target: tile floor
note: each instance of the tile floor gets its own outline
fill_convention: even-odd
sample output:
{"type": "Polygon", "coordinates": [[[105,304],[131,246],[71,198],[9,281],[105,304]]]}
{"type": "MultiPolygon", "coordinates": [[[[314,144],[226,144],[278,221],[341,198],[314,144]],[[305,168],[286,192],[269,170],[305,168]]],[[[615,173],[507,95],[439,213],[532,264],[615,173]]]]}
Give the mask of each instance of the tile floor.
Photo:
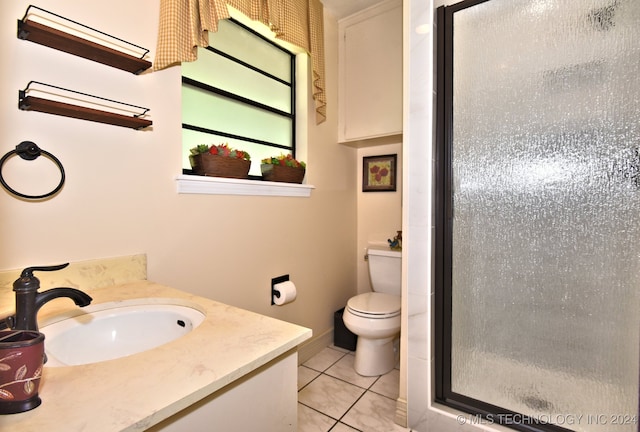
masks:
{"type": "Polygon", "coordinates": [[[303,364],[298,367],[298,432],[351,432],[355,431],[368,432],[409,432],[411,431],[394,423],[399,382],[399,370],[395,369],[385,375],[372,377],[364,377],[357,374],[353,368],[354,353],[334,346],[329,346],[303,364]]]}

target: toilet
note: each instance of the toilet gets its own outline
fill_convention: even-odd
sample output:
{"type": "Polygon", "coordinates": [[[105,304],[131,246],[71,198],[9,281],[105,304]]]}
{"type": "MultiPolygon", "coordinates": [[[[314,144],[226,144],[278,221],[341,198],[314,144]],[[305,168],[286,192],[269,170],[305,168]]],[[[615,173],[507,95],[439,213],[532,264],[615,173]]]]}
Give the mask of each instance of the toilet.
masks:
{"type": "Polygon", "coordinates": [[[394,340],[400,331],[401,323],[401,252],[384,249],[368,248],[367,253],[370,278],[373,291],[355,296],[349,299],[343,315],[344,324],[349,330],[358,336],[354,366],[355,370],[359,375],[368,376],[375,376],[384,374],[392,370],[397,362],[396,350],[394,344],[394,340]]]}

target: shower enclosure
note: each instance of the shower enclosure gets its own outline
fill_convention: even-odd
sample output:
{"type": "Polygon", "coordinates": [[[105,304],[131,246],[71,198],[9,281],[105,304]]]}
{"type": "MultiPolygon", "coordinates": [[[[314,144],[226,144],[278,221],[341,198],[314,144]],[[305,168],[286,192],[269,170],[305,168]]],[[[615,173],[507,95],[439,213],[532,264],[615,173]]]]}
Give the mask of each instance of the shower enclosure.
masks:
{"type": "Polygon", "coordinates": [[[436,399],[470,414],[467,420],[484,424],[499,423],[521,430],[556,430],[625,432],[638,431],[638,409],[640,330],[640,0],[473,0],[438,9],[438,78],[436,286],[436,399]]]}

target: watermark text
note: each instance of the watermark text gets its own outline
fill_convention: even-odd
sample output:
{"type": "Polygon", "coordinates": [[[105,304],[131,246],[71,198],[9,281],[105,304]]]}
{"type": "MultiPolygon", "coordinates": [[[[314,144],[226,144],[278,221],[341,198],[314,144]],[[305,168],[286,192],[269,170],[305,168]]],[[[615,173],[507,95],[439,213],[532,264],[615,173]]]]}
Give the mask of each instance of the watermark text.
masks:
{"type": "Polygon", "coordinates": [[[561,426],[586,425],[599,425],[622,426],[633,424],[638,424],[639,419],[637,414],[542,414],[529,416],[515,413],[503,413],[499,414],[475,415],[469,414],[456,416],[457,424],[486,425],[500,424],[505,425],[528,425],[545,424],[561,426]]]}

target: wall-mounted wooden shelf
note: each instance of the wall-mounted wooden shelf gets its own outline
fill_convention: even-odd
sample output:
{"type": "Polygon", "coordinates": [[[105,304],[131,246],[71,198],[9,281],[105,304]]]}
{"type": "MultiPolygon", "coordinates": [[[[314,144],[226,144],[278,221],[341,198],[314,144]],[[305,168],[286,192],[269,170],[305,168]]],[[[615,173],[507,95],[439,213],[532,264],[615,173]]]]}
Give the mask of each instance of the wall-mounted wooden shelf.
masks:
{"type": "MultiPolygon", "coordinates": [[[[18,109],[26,111],[35,111],[119,126],[136,129],[137,130],[145,128],[152,125],[152,121],[142,118],[150,109],[83,93],[35,81],[30,81],[24,90],[20,90],[18,100],[18,109]],[[125,111],[131,111],[133,108],[141,113],[133,115],[128,115],[96,109],[64,102],[27,95],[32,84],[36,84],[60,91],[71,93],[74,95],[69,100],[79,100],[77,95],[91,99],[86,99],[88,103],[92,103],[99,102],[101,105],[105,101],[109,103],[116,108],[125,111]]],[[[68,97],[66,93],[57,96],[68,97]]]]}
{"type": "Polygon", "coordinates": [[[148,50],[100,31],[31,5],[27,10],[23,19],[18,21],[18,27],[17,38],[30,41],[78,56],[123,70],[136,74],[143,72],[151,67],[152,63],[148,61],[88,40],[56,29],[43,24],[26,19],[30,8],[38,9],[59,18],[113,39],[119,42],[123,42],[131,46],[144,51],[143,57],[147,54],[148,50]]]}
{"type": "Polygon", "coordinates": [[[19,109],[27,111],[35,111],[97,122],[126,127],[136,129],[136,130],[145,128],[151,125],[152,121],[135,117],[131,117],[123,115],[65,103],[29,96],[20,100],[19,109]]]}

